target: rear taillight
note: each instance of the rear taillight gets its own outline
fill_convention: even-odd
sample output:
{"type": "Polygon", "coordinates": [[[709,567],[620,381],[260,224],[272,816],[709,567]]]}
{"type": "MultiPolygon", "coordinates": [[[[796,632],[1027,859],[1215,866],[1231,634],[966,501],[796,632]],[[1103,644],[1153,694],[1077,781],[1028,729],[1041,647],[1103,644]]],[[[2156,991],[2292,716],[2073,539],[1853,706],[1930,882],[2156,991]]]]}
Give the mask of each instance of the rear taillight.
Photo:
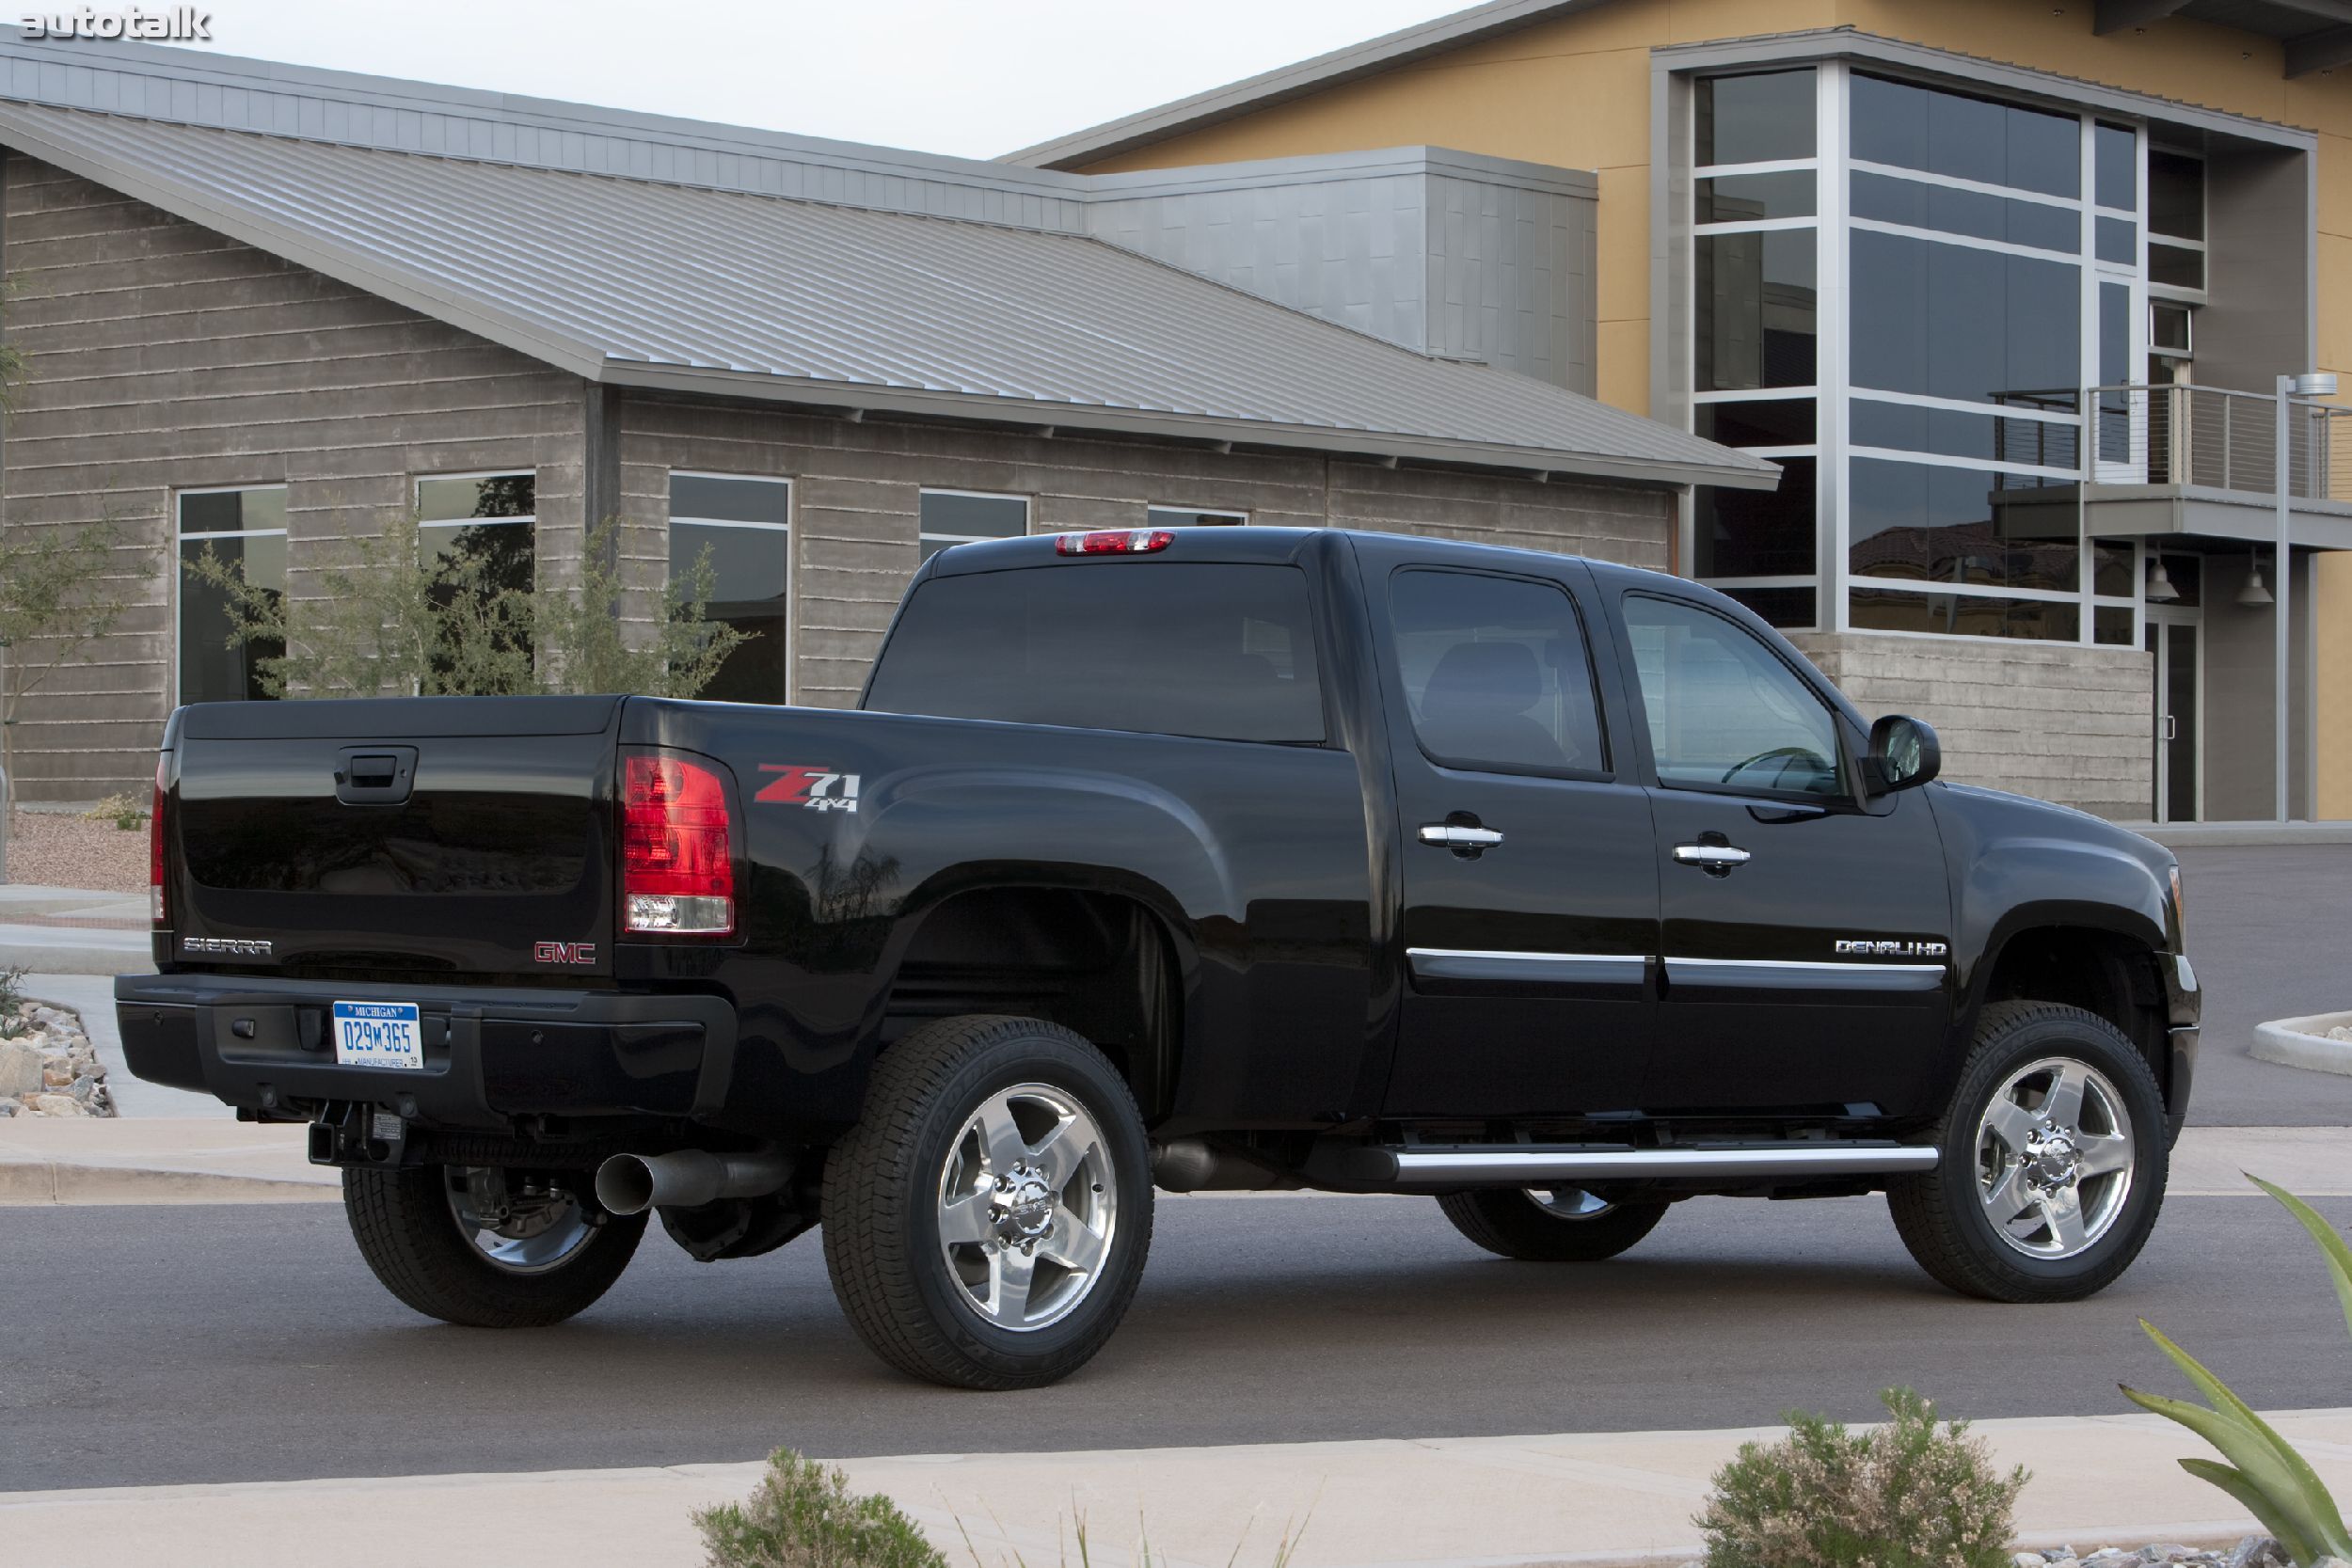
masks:
{"type": "Polygon", "coordinates": [[[720,774],[708,767],[671,755],[635,753],[624,755],[620,833],[622,926],[626,933],[724,936],[734,931],[734,877],[728,797],[720,774]]]}
{"type": "Polygon", "coordinates": [[[1174,531],[1167,530],[1138,530],[1065,533],[1057,537],[1057,552],[1062,555],[1132,554],[1152,553],[1165,549],[1175,541],[1174,531]]]}
{"type": "Polygon", "coordinates": [[[168,753],[159,754],[154,777],[150,816],[151,876],[151,912],[152,924],[159,927],[167,925],[167,911],[165,890],[167,789],[166,766],[168,753]]]}

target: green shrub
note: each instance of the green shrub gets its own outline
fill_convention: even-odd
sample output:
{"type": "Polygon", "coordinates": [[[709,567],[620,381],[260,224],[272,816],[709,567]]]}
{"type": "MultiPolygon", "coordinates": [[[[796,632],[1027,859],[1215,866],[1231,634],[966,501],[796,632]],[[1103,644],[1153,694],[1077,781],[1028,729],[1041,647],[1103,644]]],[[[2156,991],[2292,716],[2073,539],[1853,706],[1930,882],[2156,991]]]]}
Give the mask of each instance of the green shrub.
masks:
{"type": "Polygon", "coordinates": [[[0,1038],[11,1038],[27,1031],[19,1012],[26,999],[21,990],[21,982],[26,971],[23,966],[0,967],[0,1038]]]}
{"type": "Polygon", "coordinates": [[[1882,1395],[1892,1420],[1863,1434],[1851,1433],[1842,1423],[1804,1413],[1789,1413],[1790,1437],[1770,1446],[1749,1443],[1713,1479],[1714,1493],[1695,1521],[1705,1535],[1709,1568],[2009,1568],[2013,1505],[2028,1476],[2022,1467],[2001,1477],[1983,1440],[1969,1438],[1963,1421],[1938,1427],[1933,1405],[1909,1389],[1889,1389],[1882,1395]]]}
{"type": "MultiPolygon", "coordinates": [[[[2252,1513],[2301,1568],[2308,1568],[2323,1558],[2352,1557],[2352,1537],[2328,1490],[2299,1453],[2209,1370],[2143,1319],[2141,1327],[2213,1404],[2211,1408],[2123,1386],[2122,1392],[2139,1405],[2179,1422],[2207,1440],[2232,1463],[2189,1458],[2179,1461],[2184,1470],[2218,1487],[2252,1513]]],[[[2352,1326],[2352,1247],[2310,1206],[2273,1183],[2248,1177],[2289,1210],[2321,1248],[2350,1330],[2352,1326]]]]}
{"type": "Polygon", "coordinates": [[[135,831],[145,824],[149,811],[146,802],[131,793],[118,793],[103,800],[80,814],[82,819],[87,821],[111,821],[119,830],[135,831]]]}
{"type": "Polygon", "coordinates": [[[773,1453],[760,1484],[745,1501],[705,1510],[693,1516],[704,1536],[709,1568],[946,1568],[946,1559],[887,1497],[851,1497],[845,1474],[787,1449],[773,1453]]]}

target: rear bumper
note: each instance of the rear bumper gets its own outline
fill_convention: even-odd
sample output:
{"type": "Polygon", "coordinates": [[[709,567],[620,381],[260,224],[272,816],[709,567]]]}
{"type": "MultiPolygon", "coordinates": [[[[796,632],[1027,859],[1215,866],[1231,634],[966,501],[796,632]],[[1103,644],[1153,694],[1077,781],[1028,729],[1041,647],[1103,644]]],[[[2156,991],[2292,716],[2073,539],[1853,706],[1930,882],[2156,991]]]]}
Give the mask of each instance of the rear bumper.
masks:
{"type": "Polygon", "coordinates": [[[228,1104],[285,1118],[310,1117],[328,1101],[378,1104],[425,1126],[505,1131],[532,1115],[688,1117],[718,1109],[726,1098],[735,1059],[736,1016],[731,1003],[720,996],[281,980],[207,974],[119,976],[114,989],[126,1064],[141,1079],[213,1094],[228,1104]],[[334,1000],[417,1002],[423,1023],[425,1066],[421,1069],[341,1066],[335,1060],[326,1017],[334,1000]]]}

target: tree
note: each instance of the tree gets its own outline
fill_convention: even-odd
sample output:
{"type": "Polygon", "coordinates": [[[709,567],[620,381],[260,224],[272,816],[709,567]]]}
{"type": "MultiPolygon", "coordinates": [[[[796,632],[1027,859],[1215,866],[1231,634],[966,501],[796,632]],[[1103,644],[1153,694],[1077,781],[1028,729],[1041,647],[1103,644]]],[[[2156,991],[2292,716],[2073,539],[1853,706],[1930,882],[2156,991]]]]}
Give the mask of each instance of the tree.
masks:
{"type": "Polygon", "coordinates": [[[398,694],[508,694],[536,689],[531,668],[529,595],[497,580],[493,563],[478,546],[464,540],[437,556],[421,554],[419,527],[413,518],[400,518],[376,537],[350,540],[354,562],[318,573],[320,595],[310,602],[246,578],[241,562],[221,560],[209,546],[184,566],[190,578],[223,596],[230,625],[226,642],[254,654],[255,679],[267,696],[350,697],[398,694]]]}
{"type": "Polygon", "coordinates": [[[0,536],[0,879],[5,879],[5,832],[16,787],[15,733],[23,704],[64,666],[88,658],[94,644],[115,627],[130,606],[121,585],[144,580],[152,571],[152,551],[127,539],[118,520],[110,515],[87,525],[15,526],[0,536]]]}
{"type": "Polygon", "coordinates": [[[356,563],[320,573],[321,596],[303,602],[245,580],[241,565],[205,553],[186,565],[192,578],[221,593],[230,610],[230,645],[266,650],[254,661],[261,687],[270,696],[478,695],[611,691],[690,697],[704,688],[747,634],[707,618],[714,576],[707,553],[685,580],[665,587],[660,617],[640,647],[631,646],[619,617],[626,592],[614,557],[618,525],[610,518],[590,531],[578,585],[570,590],[517,586],[527,562],[513,555],[520,529],[467,529],[436,556],[421,553],[416,520],[405,518],[373,540],[355,541],[356,563]]]}
{"type": "Polygon", "coordinates": [[[709,549],[706,547],[683,580],[674,574],[663,589],[659,614],[640,646],[631,646],[621,619],[626,592],[617,564],[617,522],[610,517],[589,531],[576,592],[541,594],[535,609],[535,626],[547,666],[544,689],[577,693],[617,692],[690,698],[707,688],[729,655],[753,636],[707,616],[717,585],[709,549]]]}

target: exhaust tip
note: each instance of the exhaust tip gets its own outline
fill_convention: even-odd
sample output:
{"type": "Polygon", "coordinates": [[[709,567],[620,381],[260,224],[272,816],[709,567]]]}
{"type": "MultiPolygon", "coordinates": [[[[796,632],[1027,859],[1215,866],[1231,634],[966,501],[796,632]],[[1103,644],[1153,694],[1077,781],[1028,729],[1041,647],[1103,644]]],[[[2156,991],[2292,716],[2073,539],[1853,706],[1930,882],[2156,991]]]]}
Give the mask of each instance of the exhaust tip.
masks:
{"type": "Polygon", "coordinates": [[[593,1184],[596,1199],[605,1210],[616,1215],[634,1215],[654,1206],[655,1175],[644,1157],[626,1153],[610,1156],[598,1168],[593,1184]]]}

